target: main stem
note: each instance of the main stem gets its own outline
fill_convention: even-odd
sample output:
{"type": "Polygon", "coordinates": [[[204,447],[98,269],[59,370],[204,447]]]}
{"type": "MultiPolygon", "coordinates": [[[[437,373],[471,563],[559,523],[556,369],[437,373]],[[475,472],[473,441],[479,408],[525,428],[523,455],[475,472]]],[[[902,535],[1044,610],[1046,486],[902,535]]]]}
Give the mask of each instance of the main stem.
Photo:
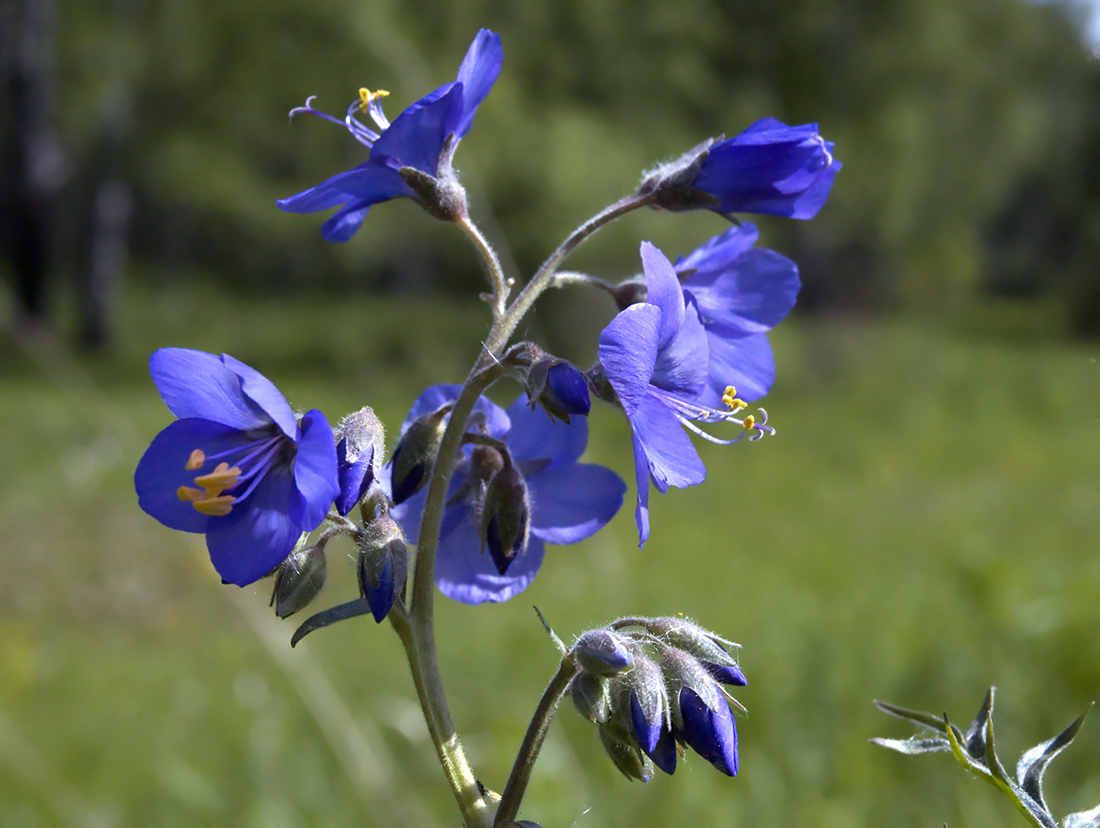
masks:
{"type": "MultiPolygon", "coordinates": [[[[540,294],[552,284],[552,276],[569,253],[601,227],[624,214],[653,202],[649,197],[630,196],[612,205],[574,231],[539,269],[510,307],[506,306],[511,283],[504,275],[497,256],[475,225],[467,219],[458,222],[480,252],[491,274],[493,323],[479,359],[471,371],[451,411],[430,478],[420,529],[412,589],[406,618],[391,612],[390,619],[404,646],[426,722],[447,780],[468,828],[489,828],[494,818],[468,762],[451,719],[439,669],[434,629],[434,566],[449,483],[458,458],[466,425],[480,394],[506,371],[498,361],[519,322],[540,294]]],[[[561,665],[531,725],[506,789],[508,808],[498,812],[498,821],[514,819],[551,718],[576,668],[571,659],[561,665]]]]}

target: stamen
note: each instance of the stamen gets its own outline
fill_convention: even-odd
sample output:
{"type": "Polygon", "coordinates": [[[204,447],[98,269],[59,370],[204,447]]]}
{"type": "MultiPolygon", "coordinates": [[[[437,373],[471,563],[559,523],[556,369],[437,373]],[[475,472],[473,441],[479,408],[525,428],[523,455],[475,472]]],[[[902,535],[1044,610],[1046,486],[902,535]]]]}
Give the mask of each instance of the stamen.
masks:
{"type": "Polygon", "coordinates": [[[205,454],[199,449],[195,449],[190,455],[188,460],[185,465],[185,470],[191,471],[200,469],[206,460],[205,454]]]}
{"type": "Polygon", "coordinates": [[[236,498],[228,495],[210,497],[209,493],[196,488],[182,486],[177,489],[177,497],[183,502],[191,502],[196,511],[208,516],[224,516],[230,513],[236,498]]]}
{"type": "Polygon", "coordinates": [[[747,407],[747,402],[736,397],[736,388],[731,385],[727,386],[721,399],[724,404],[731,409],[731,412],[735,413],[740,410],[747,407]]]}
{"type": "Polygon", "coordinates": [[[213,472],[195,477],[194,482],[205,489],[207,497],[214,496],[236,485],[241,474],[241,469],[235,466],[231,469],[227,463],[223,462],[217,465],[213,472]]]}
{"type": "Polygon", "coordinates": [[[359,107],[362,112],[369,114],[371,109],[380,98],[389,96],[389,92],[385,90],[379,90],[372,92],[366,88],[359,88],[360,103],[359,107]]]}

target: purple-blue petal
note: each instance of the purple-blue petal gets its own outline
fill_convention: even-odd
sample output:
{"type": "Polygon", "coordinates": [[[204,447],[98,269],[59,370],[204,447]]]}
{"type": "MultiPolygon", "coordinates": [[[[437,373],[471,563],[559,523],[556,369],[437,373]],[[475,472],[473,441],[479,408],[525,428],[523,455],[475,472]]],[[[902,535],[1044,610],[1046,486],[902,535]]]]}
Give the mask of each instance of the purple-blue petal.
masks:
{"type": "Polygon", "coordinates": [[[717,711],[710,710],[690,688],[682,687],[679,695],[683,726],[679,735],[690,747],[720,771],[730,776],[736,776],[738,768],[737,734],[732,714],[724,698],[720,698],[717,711]]]}
{"type": "Polygon", "coordinates": [[[741,255],[755,244],[760,233],[753,223],[745,222],[738,226],[731,227],[720,235],[713,237],[686,256],[681,256],[676,262],[674,266],[678,274],[688,270],[719,273],[734,262],[741,255]]]}
{"type": "Polygon", "coordinates": [[[649,499],[650,476],[648,459],[642,442],[632,428],[632,446],[634,454],[637,500],[635,517],[639,535],[639,547],[643,546],[650,534],[649,499]]]}
{"type": "Polygon", "coordinates": [[[508,408],[506,413],[511,423],[511,428],[507,435],[507,444],[514,460],[519,461],[550,460],[549,468],[565,467],[575,463],[586,449],[588,431],[587,422],[584,418],[572,418],[568,424],[550,417],[542,408],[531,408],[523,395],[508,408]]]}
{"type": "Polygon", "coordinates": [[[343,207],[323,222],[320,228],[320,234],[325,240],[336,243],[348,242],[361,226],[374,202],[355,201],[343,207]]]}
{"type": "Polygon", "coordinates": [[[646,285],[646,302],[659,308],[661,315],[658,343],[658,350],[664,350],[670,341],[680,330],[683,323],[684,311],[684,300],[679,280],[671,263],[662,251],[650,242],[641,242],[640,251],[646,285]]]}
{"type": "MultiPolygon", "coordinates": [[[[189,471],[184,468],[196,447],[210,456],[243,444],[250,439],[247,434],[235,428],[201,418],[187,418],[173,422],[156,436],[140,460],[135,471],[134,482],[140,506],[145,512],[169,528],[191,532],[205,532],[210,521],[216,519],[198,512],[190,501],[181,501],[176,493],[181,486],[193,486],[193,480],[198,471],[189,471]]],[[[207,471],[212,470],[215,464],[211,462],[207,471]]]]}
{"type": "Polygon", "coordinates": [[[456,503],[448,508],[460,511],[460,518],[449,531],[442,535],[436,558],[435,575],[436,583],[441,592],[454,600],[469,604],[506,601],[524,590],[533,581],[543,560],[544,543],[536,537],[530,537],[526,551],[512,561],[505,575],[499,573],[490,555],[482,550],[476,516],[467,503],[456,503]]]}
{"type": "Polygon", "coordinates": [[[709,337],[711,359],[708,371],[708,387],[698,400],[702,404],[717,408],[722,405],[721,398],[727,386],[735,386],[738,396],[748,402],[761,398],[768,392],[775,378],[775,365],[771,346],[765,334],[756,334],[748,336],[727,338],[715,335],[709,337]]]}
{"type": "MultiPolygon", "coordinates": [[[[423,415],[433,413],[445,405],[455,403],[463,387],[456,384],[438,384],[425,389],[413,404],[401,428],[402,435],[410,424],[423,415]]],[[[507,434],[511,426],[510,419],[503,409],[482,396],[478,399],[473,408],[473,413],[482,415],[489,435],[500,438],[507,434]]]]}
{"type": "Polygon", "coordinates": [[[797,266],[789,259],[774,251],[763,249],[751,249],[721,268],[699,270],[684,283],[684,291],[691,294],[707,332],[734,335],[764,333],[780,322],[794,306],[800,286],[797,266]]]}
{"type": "Polygon", "coordinates": [[[822,140],[815,124],[789,127],[773,119],[766,119],[755,124],[740,135],[711,147],[708,156],[693,183],[694,187],[716,196],[721,201],[714,209],[720,212],[750,212],[780,215],[803,219],[812,217],[822,207],[840,164],[831,157],[832,144],[822,140]]]}
{"type": "Polygon", "coordinates": [[[222,354],[221,359],[225,366],[238,377],[242,392],[265,413],[270,420],[278,426],[285,436],[295,440],[297,433],[297,421],[293,411],[280,391],[267,378],[247,365],[227,354],[222,354]]]}
{"type": "Polygon", "coordinates": [[[303,531],[312,531],[322,522],[340,491],[335,444],[331,427],[322,413],[317,410],[310,410],[303,417],[301,423],[301,435],[297,445],[297,453],[293,463],[294,489],[290,499],[291,519],[303,531]]]}
{"type": "Polygon", "coordinates": [[[694,305],[690,305],[684,310],[680,327],[672,338],[658,352],[650,382],[654,386],[689,400],[694,399],[705,387],[710,358],[708,339],[706,331],[694,305]]]}
{"type": "Polygon", "coordinates": [[[432,176],[437,175],[439,158],[445,140],[456,120],[455,114],[462,111],[463,90],[460,85],[454,84],[434,100],[423,99],[401,113],[381,135],[372,148],[371,153],[372,160],[382,155],[398,160],[401,166],[413,167],[432,176]]]}
{"type": "Polygon", "coordinates": [[[235,506],[228,515],[210,519],[207,530],[207,544],[212,563],[224,582],[242,586],[248,585],[263,577],[288,556],[301,536],[303,530],[290,518],[290,498],[295,486],[289,468],[277,466],[270,469],[248,498],[235,506]]]}
{"type": "Polygon", "coordinates": [[[172,413],[179,418],[201,418],[242,430],[261,428],[273,422],[268,414],[242,391],[240,378],[216,355],[196,350],[177,348],[162,348],[152,354],[149,363],[150,373],[160,395],[172,413]]]}
{"type": "Polygon", "coordinates": [[[345,516],[361,501],[374,479],[374,446],[362,452],[354,462],[349,462],[346,457],[346,438],[337,445],[337,463],[339,478],[339,494],[336,499],[336,506],[339,513],[345,516]]]}
{"type": "MultiPolygon", "coordinates": [[[[636,692],[632,690],[630,694],[631,720],[635,735],[642,750],[648,755],[654,752],[658,744],[664,725],[664,718],[660,715],[656,716],[653,721],[648,721],[636,692]]],[[[662,712],[658,706],[658,713],[662,712]]]]}
{"type": "Polygon", "coordinates": [[[451,126],[457,138],[463,138],[472,126],[476,109],[489,93],[499,75],[503,58],[503,51],[499,35],[486,29],[481,29],[471,44],[457,74],[456,81],[462,84],[464,92],[463,103],[457,123],[451,126]]]}
{"type": "Polygon", "coordinates": [[[594,464],[575,464],[561,469],[547,468],[527,476],[526,481],[532,504],[530,534],[552,544],[569,544],[585,539],[606,525],[621,507],[627,485],[610,469],[594,464]]]}
{"type": "Polygon", "coordinates": [[[709,662],[704,662],[703,665],[714,678],[721,683],[734,686],[747,686],[747,679],[737,665],[721,665],[709,662]]]}
{"type": "Polygon", "coordinates": [[[598,350],[600,362],[628,417],[632,414],[646,394],[657,358],[661,321],[661,310],[648,302],[629,306],[614,317],[600,334],[598,350]]]}
{"type": "Polygon", "coordinates": [[[706,469],[690,439],[684,431],[678,419],[659,397],[647,394],[630,420],[633,429],[643,450],[654,485],[663,493],[671,486],[679,488],[702,483],[705,478],[706,469]]]}
{"type": "Polygon", "coordinates": [[[677,760],[677,750],[675,738],[670,730],[662,729],[659,739],[653,751],[648,754],[655,765],[667,774],[672,775],[675,771],[677,760]]]}

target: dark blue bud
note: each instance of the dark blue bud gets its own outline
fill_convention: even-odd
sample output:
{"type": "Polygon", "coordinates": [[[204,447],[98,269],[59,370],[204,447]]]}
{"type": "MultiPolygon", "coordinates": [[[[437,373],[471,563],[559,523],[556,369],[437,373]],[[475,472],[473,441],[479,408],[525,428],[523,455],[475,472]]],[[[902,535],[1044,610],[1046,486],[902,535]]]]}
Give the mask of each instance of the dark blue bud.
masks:
{"type": "Polygon", "coordinates": [[[649,658],[639,655],[635,660],[630,673],[625,676],[624,680],[630,687],[629,699],[631,723],[641,749],[647,754],[651,754],[655,751],[662,732],[669,729],[670,714],[664,676],[660,668],[649,658]]]}
{"type": "Polygon", "coordinates": [[[683,721],[679,734],[684,742],[720,771],[730,776],[736,776],[738,769],[737,733],[732,713],[723,697],[716,709],[711,709],[689,688],[685,687],[680,690],[679,704],[683,721]]]}
{"type": "Polygon", "coordinates": [[[406,500],[421,489],[427,482],[442,440],[447,417],[454,405],[448,404],[433,412],[418,418],[408,426],[398,443],[391,459],[391,495],[395,505],[406,500]]]}
{"type": "Polygon", "coordinates": [[[573,652],[582,670],[598,675],[605,676],[617,674],[630,667],[633,659],[622,638],[614,633],[603,628],[583,633],[577,640],[573,648],[573,652]]]}
{"type": "Polygon", "coordinates": [[[312,546],[295,550],[275,570],[275,582],[271,602],[278,617],[284,618],[304,608],[318,595],[323,588],[327,577],[327,565],[324,551],[312,546]]]}
{"type": "Polygon", "coordinates": [[[340,491],[335,504],[340,515],[347,515],[362,500],[374,479],[381,461],[385,439],[383,426],[370,407],[365,407],[346,417],[335,430],[337,438],[337,456],[340,491]]]}
{"type": "Polygon", "coordinates": [[[569,424],[571,415],[588,416],[591,406],[587,381],[583,373],[567,362],[551,356],[545,356],[532,364],[528,372],[525,386],[528,399],[532,405],[539,404],[553,417],[569,424]]]}
{"type": "Polygon", "coordinates": [[[403,533],[398,523],[386,512],[374,518],[364,529],[362,537],[358,540],[358,575],[361,592],[367,603],[376,622],[380,623],[387,615],[396,601],[404,592],[408,568],[408,552],[403,533]]]}
{"type": "Polygon", "coordinates": [[[498,572],[504,575],[514,559],[525,552],[528,540],[530,507],[527,488],[523,475],[512,463],[509,455],[505,451],[502,455],[503,467],[493,475],[487,486],[482,507],[480,528],[482,544],[488,548],[498,572]]]}

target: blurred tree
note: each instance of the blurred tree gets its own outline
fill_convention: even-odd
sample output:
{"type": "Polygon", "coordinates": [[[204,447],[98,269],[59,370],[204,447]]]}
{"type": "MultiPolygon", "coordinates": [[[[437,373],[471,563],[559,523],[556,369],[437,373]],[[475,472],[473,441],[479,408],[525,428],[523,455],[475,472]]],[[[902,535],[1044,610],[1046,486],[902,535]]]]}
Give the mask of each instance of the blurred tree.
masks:
{"type": "MultiPolygon", "coordinates": [[[[122,181],[134,195],[134,257],[220,274],[240,289],[375,285],[412,289],[426,283],[465,283],[479,279],[478,264],[454,232],[423,233],[428,220],[411,203],[381,205],[349,245],[326,245],[316,233],[320,220],[280,214],[272,202],[360,162],[364,150],[332,124],[304,120],[287,127],[284,113],[313,93],[326,111],[340,114],[361,86],[390,88],[394,112],[451,77],[477,27],[493,27],[505,36],[505,71],[460,151],[459,167],[491,235],[507,239],[521,275],[530,272],[573,223],[629,190],[647,165],[681,151],[706,135],[733,134],[764,115],[794,123],[817,121],[846,164],[827,209],[811,224],[762,220],[766,243],[794,252],[803,264],[806,306],[946,307],[977,292],[997,243],[987,228],[1026,180],[1045,181],[1055,157],[1065,168],[1083,167],[1075,155],[1092,151],[1081,137],[1094,101],[1089,56],[1064,6],[1012,0],[800,0],[777,4],[732,0],[557,0],[553,2],[338,0],[223,3],[212,0],[116,0],[114,7],[71,3],[61,14],[61,62],[67,90],[63,127],[67,146],[88,181],[122,181]],[[129,92],[135,115],[120,154],[103,153],[104,107],[121,86],[129,92]]],[[[622,276],[640,231],[680,253],[702,238],[680,238],[686,223],[633,221],[629,230],[606,230],[608,241],[584,252],[583,266],[622,276]]]]}

